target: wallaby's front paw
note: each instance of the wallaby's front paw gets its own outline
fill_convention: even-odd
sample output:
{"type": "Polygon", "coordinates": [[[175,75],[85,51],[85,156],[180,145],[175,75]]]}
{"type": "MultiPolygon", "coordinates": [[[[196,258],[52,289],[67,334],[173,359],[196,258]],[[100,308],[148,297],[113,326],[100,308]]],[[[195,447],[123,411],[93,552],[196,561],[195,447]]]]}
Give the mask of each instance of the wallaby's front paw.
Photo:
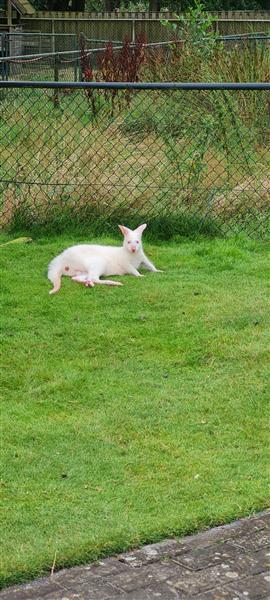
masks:
{"type": "Polygon", "coordinates": [[[156,272],[160,273],[164,273],[164,270],[156,269],[156,272]]]}
{"type": "Polygon", "coordinates": [[[94,287],[94,282],[91,280],[86,280],[84,284],[86,288],[87,287],[94,287]]]}

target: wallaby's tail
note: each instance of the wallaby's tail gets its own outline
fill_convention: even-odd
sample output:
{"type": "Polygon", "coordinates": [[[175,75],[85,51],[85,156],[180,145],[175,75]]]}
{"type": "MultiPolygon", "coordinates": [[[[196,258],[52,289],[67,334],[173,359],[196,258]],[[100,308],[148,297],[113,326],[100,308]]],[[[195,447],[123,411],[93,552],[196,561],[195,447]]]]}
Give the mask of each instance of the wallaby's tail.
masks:
{"type": "Polygon", "coordinates": [[[61,256],[57,256],[57,257],[53,259],[49,265],[48,270],[48,279],[52,282],[54,286],[52,290],[50,290],[49,294],[51,294],[55,293],[59,290],[61,286],[62,264],[62,258],[61,256]]]}

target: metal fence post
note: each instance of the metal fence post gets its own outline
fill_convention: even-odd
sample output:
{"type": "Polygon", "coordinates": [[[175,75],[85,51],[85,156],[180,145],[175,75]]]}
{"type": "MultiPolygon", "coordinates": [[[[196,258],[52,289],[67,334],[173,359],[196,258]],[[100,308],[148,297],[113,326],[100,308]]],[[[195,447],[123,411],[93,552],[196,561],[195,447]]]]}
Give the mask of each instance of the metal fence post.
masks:
{"type": "MultiPolygon", "coordinates": [[[[56,54],[54,56],[54,81],[57,82],[59,81],[59,56],[60,55],[56,54]]],[[[55,107],[59,105],[59,99],[58,88],[55,88],[54,93],[53,99],[54,105],[55,107]]]]}
{"type": "MultiPolygon", "coordinates": [[[[7,56],[9,53],[9,34],[5,33],[3,33],[2,36],[3,36],[2,41],[2,54],[3,58],[7,56]]],[[[9,68],[9,63],[7,62],[3,62],[2,73],[2,79],[4,80],[8,80],[9,68]]]]}
{"type": "MultiPolygon", "coordinates": [[[[1,57],[4,58],[4,33],[2,33],[1,35],[0,33],[1,47],[1,57]]],[[[6,63],[2,62],[1,69],[1,76],[2,80],[4,80],[4,76],[5,64],[6,63]]]]}
{"type": "Polygon", "coordinates": [[[76,58],[74,64],[74,81],[77,82],[78,80],[78,69],[79,63],[78,58],[76,58]]]}
{"type": "Polygon", "coordinates": [[[54,56],[54,81],[57,82],[59,81],[59,56],[60,55],[56,54],[54,56]]]}

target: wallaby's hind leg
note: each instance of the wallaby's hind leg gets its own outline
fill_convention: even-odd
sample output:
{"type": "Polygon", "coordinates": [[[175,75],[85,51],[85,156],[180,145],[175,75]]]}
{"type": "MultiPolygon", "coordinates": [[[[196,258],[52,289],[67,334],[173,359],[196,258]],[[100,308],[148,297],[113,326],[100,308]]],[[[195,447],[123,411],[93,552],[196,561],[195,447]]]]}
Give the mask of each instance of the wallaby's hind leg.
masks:
{"type": "Polygon", "coordinates": [[[111,280],[100,279],[100,278],[99,274],[95,273],[95,274],[88,272],[89,273],[85,273],[78,275],[73,276],[72,279],[73,280],[77,282],[82,283],[87,287],[94,287],[94,285],[99,284],[113,286],[120,286],[124,285],[120,282],[111,280]]]}
{"type": "Polygon", "coordinates": [[[111,280],[107,280],[95,279],[94,282],[96,284],[102,284],[112,286],[121,286],[124,285],[120,282],[111,280]]]}
{"type": "Polygon", "coordinates": [[[87,287],[94,287],[94,283],[90,277],[86,274],[81,274],[83,275],[76,275],[72,277],[72,280],[77,282],[82,283],[87,287]]]}

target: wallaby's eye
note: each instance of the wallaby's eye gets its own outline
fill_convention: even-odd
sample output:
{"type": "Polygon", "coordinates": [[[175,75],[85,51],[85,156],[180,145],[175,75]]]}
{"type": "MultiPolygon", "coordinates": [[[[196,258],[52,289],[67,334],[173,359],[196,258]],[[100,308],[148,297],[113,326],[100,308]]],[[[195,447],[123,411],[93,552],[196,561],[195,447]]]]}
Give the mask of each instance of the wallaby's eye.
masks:
{"type": "Polygon", "coordinates": [[[132,243],[130,242],[132,241],[128,241],[128,244],[132,243]]]}
{"type": "Polygon", "coordinates": [[[139,241],[137,239],[136,243],[139,244],[139,241]]]}

